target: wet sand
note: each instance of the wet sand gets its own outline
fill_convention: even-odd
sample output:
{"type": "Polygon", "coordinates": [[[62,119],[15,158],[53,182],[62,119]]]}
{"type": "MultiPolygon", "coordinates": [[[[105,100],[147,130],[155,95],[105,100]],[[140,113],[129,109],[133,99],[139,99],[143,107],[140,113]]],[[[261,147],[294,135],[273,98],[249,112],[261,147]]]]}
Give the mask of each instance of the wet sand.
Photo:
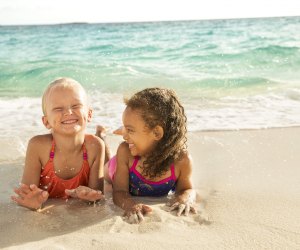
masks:
{"type": "MultiPolygon", "coordinates": [[[[13,187],[17,185],[20,180],[22,172],[22,161],[0,164],[0,179],[1,183],[0,196],[0,248],[13,249],[171,249],[300,249],[300,167],[300,127],[258,130],[220,131],[189,133],[189,150],[193,157],[193,181],[198,194],[198,214],[189,216],[178,217],[173,213],[165,211],[166,198],[144,198],[144,202],[153,207],[153,213],[145,218],[145,221],[137,225],[128,224],[122,217],[123,212],[113,204],[111,197],[111,187],[106,184],[106,201],[94,206],[72,199],[67,201],[57,200],[49,200],[42,212],[38,213],[19,207],[10,201],[13,187]]],[[[107,138],[114,152],[121,137],[111,135],[107,138]]]]}

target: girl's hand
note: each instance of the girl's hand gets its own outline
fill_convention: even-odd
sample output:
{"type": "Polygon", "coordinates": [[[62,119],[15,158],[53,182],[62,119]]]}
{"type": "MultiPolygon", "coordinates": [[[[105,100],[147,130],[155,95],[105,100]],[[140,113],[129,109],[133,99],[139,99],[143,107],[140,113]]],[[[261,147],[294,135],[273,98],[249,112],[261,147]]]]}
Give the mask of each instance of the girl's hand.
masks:
{"type": "Polygon", "coordinates": [[[194,205],[189,203],[190,202],[182,203],[181,203],[177,201],[172,204],[168,204],[166,205],[170,207],[168,211],[170,211],[169,212],[177,209],[177,216],[180,216],[184,213],[185,216],[188,216],[190,212],[194,213],[195,214],[197,213],[194,205]]]}
{"type": "Polygon", "coordinates": [[[80,186],[74,189],[66,189],[65,192],[68,195],[74,198],[76,198],[88,201],[96,201],[104,198],[104,196],[101,191],[92,189],[88,187],[84,186],[80,186]]]}
{"type": "Polygon", "coordinates": [[[32,184],[29,186],[25,184],[21,184],[19,188],[15,188],[14,191],[18,196],[11,196],[11,199],[19,205],[32,209],[36,210],[40,208],[41,208],[42,204],[48,199],[49,193],[39,188],[34,184],[32,184]]]}
{"type": "Polygon", "coordinates": [[[131,224],[136,224],[142,222],[144,219],[144,215],[148,214],[148,213],[152,212],[152,208],[146,205],[142,204],[136,204],[130,208],[125,210],[124,216],[126,217],[128,222],[131,224]]]}
{"type": "Polygon", "coordinates": [[[193,192],[187,192],[180,195],[178,195],[169,203],[167,203],[167,206],[171,207],[168,210],[169,212],[177,209],[177,216],[180,216],[184,213],[185,216],[188,216],[190,212],[194,213],[195,215],[197,212],[195,206],[195,193],[193,192]]]}

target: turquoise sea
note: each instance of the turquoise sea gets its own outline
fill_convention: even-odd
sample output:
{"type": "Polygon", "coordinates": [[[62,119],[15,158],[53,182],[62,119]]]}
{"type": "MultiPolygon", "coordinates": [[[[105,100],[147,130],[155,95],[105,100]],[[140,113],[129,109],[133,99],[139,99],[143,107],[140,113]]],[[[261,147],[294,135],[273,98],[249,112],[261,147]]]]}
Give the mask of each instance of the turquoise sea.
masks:
{"type": "Polygon", "coordinates": [[[28,138],[35,134],[47,132],[41,122],[40,96],[49,82],[60,76],[72,77],[82,83],[88,91],[94,111],[94,119],[88,130],[93,133],[95,125],[100,123],[113,129],[121,124],[122,103],[123,95],[128,96],[141,89],[153,86],[161,86],[175,89],[186,109],[189,131],[275,127],[300,125],[300,17],[283,17],[279,18],[246,19],[136,23],[100,24],[68,24],[33,26],[0,26],[0,116],[1,132],[0,139],[1,145],[16,145],[17,151],[24,151],[28,138]]]}

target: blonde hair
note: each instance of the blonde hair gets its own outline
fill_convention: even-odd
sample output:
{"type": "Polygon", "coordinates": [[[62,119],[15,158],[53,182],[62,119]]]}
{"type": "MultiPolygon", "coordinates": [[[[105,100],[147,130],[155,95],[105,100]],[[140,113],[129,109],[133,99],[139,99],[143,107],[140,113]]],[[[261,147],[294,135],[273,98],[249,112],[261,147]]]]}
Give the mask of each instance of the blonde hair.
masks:
{"type": "Polygon", "coordinates": [[[59,78],[50,83],[44,92],[42,98],[42,106],[43,114],[46,115],[46,107],[47,99],[50,93],[53,89],[57,87],[66,88],[77,88],[83,92],[85,96],[87,105],[88,105],[88,100],[87,95],[85,90],[80,83],[75,80],[71,78],[67,78],[64,77],[60,78],[59,78]]]}

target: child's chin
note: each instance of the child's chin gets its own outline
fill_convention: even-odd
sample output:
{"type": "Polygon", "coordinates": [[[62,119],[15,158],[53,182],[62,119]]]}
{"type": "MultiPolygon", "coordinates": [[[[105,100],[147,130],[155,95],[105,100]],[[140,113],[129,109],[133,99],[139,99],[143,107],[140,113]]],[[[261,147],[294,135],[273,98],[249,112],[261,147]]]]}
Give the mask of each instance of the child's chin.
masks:
{"type": "Polygon", "coordinates": [[[130,150],[131,155],[134,156],[138,156],[138,153],[134,150],[130,150]]]}
{"type": "Polygon", "coordinates": [[[81,126],[77,125],[73,126],[65,127],[63,130],[63,132],[65,132],[67,134],[71,134],[80,132],[82,130],[81,126]]]}

